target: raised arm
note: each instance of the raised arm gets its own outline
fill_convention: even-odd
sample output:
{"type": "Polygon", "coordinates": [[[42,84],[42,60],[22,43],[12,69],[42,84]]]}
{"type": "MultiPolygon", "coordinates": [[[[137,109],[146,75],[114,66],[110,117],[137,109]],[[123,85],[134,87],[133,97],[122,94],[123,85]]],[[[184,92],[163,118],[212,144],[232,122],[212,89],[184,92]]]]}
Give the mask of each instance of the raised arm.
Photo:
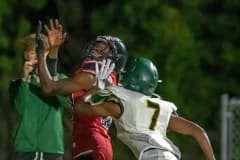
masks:
{"type": "Polygon", "coordinates": [[[111,116],[117,118],[119,118],[123,111],[123,107],[122,107],[120,99],[107,90],[100,90],[96,87],[92,87],[88,92],[88,94],[87,96],[83,98],[78,100],[74,105],[74,113],[80,116],[87,116],[91,117],[104,116],[111,116]]]}
{"type": "Polygon", "coordinates": [[[90,89],[95,81],[95,77],[93,74],[85,72],[81,72],[71,77],[64,79],[56,81],[51,80],[48,74],[48,71],[47,71],[45,58],[43,54],[38,54],[38,59],[39,63],[38,64],[39,74],[42,90],[47,94],[54,95],[59,94],[68,95],[75,91],[83,89],[87,90],[90,89]]]}
{"type": "Polygon", "coordinates": [[[105,102],[100,104],[94,105],[92,105],[83,101],[84,100],[78,100],[76,104],[74,106],[74,112],[79,116],[87,116],[91,117],[104,116],[111,116],[117,118],[119,117],[121,112],[120,107],[117,103],[109,102],[105,102]]]}
{"type": "Polygon", "coordinates": [[[46,60],[49,72],[53,78],[56,75],[57,71],[57,66],[58,52],[60,47],[64,42],[66,38],[67,33],[62,31],[62,25],[60,24],[59,23],[58,19],[55,19],[54,22],[51,18],[49,21],[49,25],[44,24],[45,31],[47,34],[49,45],[49,51],[48,56],[46,60]]]}
{"type": "Polygon", "coordinates": [[[207,134],[202,127],[193,122],[188,120],[181,117],[172,115],[169,122],[168,128],[172,130],[181,134],[193,136],[200,146],[205,156],[208,160],[215,160],[215,158],[211,144],[207,134]]]}
{"type": "Polygon", "coordinates": [[[57,59],[58,57],[58,52],[60,47],[64,42],[66,38],[67,34],[66,32],[63,32],[62,26],[57,19],[54,20],[50,19],[49,21],[49,25],[46,25],[45,23],[44,27],[48,37],[50,48],[49,47],[49,52],[48,57],[51,59],[57,59]]]}
{"type": "MultiPolygon", "coordinates": [[[[78,74],[70,78],[65,79],[56,81],[53,81],[48,73],[48,69],[46,63],[46,56],[44,53],[43,43],[39,36],[41,31],[41,23],[39,22],[38,30],[37,32],[36,41],[37,45],[36,50],[38,58],[38,67],[40,80],[43,91],[47,94],[53,95],[60,94],[68,95],[78,90],[85,89],[87,90],[90,89],[95,81],[95,77],[93,74],[85,72],[81,72],[78,74]]],[[[53,25],[50,20],[50,26],[53,25]]],[[[44,27],[47,29],[49,28],[44,27]]]]}

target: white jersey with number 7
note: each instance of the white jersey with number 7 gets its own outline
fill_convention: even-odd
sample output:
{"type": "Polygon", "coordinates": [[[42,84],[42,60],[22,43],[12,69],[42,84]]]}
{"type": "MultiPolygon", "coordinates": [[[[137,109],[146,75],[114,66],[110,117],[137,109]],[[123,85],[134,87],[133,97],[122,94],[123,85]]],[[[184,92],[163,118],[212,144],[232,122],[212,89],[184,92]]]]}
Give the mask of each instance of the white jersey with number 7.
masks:
{"type": "Polygon", "coordinates": [[[171,114],[177,110],[177,107],[173,103],[156,98],[152,98],[141,93],[128,90],[118,86],[106,88],[114,94],[118,100],[122,110],[122,114],[120,118],[114,120],[117,130],[117,134],[118,138],[130,148],[133,152],[137,158],[141,159],[142,153],[146,150],[152,148],[157,148],[164,151],[168,151],[172,153],[180,160],[181,154],[179,150],[166,136],[167,128],[171,114]]]}

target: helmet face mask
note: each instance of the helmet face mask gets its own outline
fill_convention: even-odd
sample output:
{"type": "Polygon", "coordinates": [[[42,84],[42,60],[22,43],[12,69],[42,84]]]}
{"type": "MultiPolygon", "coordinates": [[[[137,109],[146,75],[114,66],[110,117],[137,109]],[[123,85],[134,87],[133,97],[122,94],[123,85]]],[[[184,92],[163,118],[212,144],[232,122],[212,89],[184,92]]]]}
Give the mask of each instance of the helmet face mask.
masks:
{"type": "Polygon", "coordinates": [[[96,57],[105,57],[103,56],[107,55],[111,54],[111,51],[109,45],[104,42],[98,41],[96,42],[95,42],[92,48],[91,53],[92,54],[96,57]]]}
{"type": "Polygon", "coordinates": [[[90,57],[97,60],[102,60],[107,57],[112,55],[114,51],[114,45],[112,44],[107,36],[96,36],[98,37],[94,40],[89,43],[84,51],[84,57],[90,57]]]}
{"type": "Polygon", "coordinates": [[[114,70],[118,73],[123,69],[126,63],[128,55],[127,51],[125,46],[119,38],[110,36],[97,36],[97,38],[93,41],[91,41],[89,45],[87,47],[84,52],[84,57],[90,57],[97,60],[110,59],[111,59],[114,64],[115,62],[115,68],[114,70]]]}
{"type": "Polygon", "coordinates": [[[134,91],[139,92],[148,96],[151,96],[155,91],[158,83],[159,75],[158,77],[158,72],[156,67],[149,59],[143,58],[136,58],[132,59],[129,59],[125,67],[125,71],[123,72],[122,73],[122,77],[121,82],[122,86],[130,90],[134,91]]]}

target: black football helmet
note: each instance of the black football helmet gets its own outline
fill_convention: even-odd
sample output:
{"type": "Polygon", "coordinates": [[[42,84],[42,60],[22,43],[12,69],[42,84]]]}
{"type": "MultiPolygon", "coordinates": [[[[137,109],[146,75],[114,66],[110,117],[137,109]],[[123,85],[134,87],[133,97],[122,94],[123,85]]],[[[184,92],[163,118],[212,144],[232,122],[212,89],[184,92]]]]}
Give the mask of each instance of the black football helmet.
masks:
{"type": "Polygon", "coordinates": [[[115,46],[116,54],[115,53],[114,57],[111,58],[115,64],[116,65],[115,67],[115,71],[117,72],[121,72],[119,71],[123,70],[124,67],[127,61],[128,55],[127,49],[126,48],[122,41],[118,38],[117,37],[113,37],[113,42],[115,46]]]}
{"type": "Polygon", "coordinates": [[[111,59],[114,64],[115,62],[115,68],[114,70],[118,73],[123,69],[126,63],[128,55],[127,49],[126,48],[122,41],[118,38],[116,37],[106,35],[102,36],[97,36],[96,39],[90,42],[84,51],[84,57],[89,57],[98,60],[108,59],[107,58],[111,59]],[[102,42],[106,44],[109,48],[109,51],[101,56],[94,54],[94,47],[98,42],[102,42]]]}

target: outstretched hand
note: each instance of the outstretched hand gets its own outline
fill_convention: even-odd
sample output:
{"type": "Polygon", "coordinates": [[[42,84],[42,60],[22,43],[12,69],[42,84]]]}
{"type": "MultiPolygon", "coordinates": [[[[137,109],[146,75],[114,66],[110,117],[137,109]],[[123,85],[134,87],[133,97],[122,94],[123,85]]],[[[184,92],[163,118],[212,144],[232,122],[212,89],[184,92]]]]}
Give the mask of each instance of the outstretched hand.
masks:
{"type": "Polygon", "coordinates": [[[107,80],[108,80],[109,76],[114,69],[115,67],[115,63],[111,63],[111,60],[109,59],[105,60],[105,58],[102,62],[100,70],[99,71],[99,66],[97,62],[96,65],[96,86],[97,84],[98,88],[103,89],[105,88],[107,80]]]}
{"type": "Polygon", "coordinates": [[[63,42],[64,42],[67,35],[67,33],[62,31],[62,25],[60,24],[59,23],[58,19],[55,19],[54,22],[51,18],[49,21],[49,26],[45,25],[44,26],[46,32],[48,36],[50,47],[57,47],[57,48],[61,46],[63,42]]]}
{"type": "Polygon", "coordinates": [[[44,54],[44,44],[42,39],[41,38],[42,24],[40,20],[39,19],[38,24],[36,35],[36,39],[35,40],[37,45],[36,46],[36,52],[38,55],[43,54],[44,54]]]}

